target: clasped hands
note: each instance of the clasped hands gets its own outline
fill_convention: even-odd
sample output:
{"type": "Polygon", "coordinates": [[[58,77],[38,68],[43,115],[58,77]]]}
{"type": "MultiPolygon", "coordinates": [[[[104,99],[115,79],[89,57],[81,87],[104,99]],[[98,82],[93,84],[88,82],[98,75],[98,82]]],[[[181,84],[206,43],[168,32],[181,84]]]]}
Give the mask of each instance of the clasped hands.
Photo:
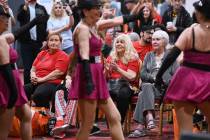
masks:
{"type": "Polygon", "coordinates": [[[109,70],[110,70],[113,71],[111,70],[118,71],[119,69],[119,67],[116,62],[112,61],[109,65],[109,70]]]}
{"type": "Polygon", "coordinates": [[[41,83],[45,80],[43,79],[45,78],[37,77],[35,73],[32,73],[31,75],[31,79],[30,79],[32,84],[35,85],[39,84],[37,83],[41,83]]]}

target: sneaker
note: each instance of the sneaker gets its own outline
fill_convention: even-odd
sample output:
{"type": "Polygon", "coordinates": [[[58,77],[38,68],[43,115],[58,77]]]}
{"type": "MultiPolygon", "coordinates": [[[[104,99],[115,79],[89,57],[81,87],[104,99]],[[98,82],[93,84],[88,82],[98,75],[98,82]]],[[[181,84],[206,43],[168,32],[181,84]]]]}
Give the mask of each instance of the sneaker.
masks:
{"type": "Polygon", "coordinates": [[[64,121],[62,120],[57,120],[55,127],[55,128],[52,129],[53,137],[56,138],[61,139],[65,137],[66,135],[65,136],[65,131],[61,131],[59,132],[58,130],[57,134],[55,130],[54,132],[55,129],[60,128],[63,126],[64,126],[64,121]]]}
{"type": "Polygon", "coordinates": [[[90,133],[90,136],[97,134],[99,134],[101,132],[99,127],[95,126],[94,125],[90,133]]]}
{"type": "Polygon", "coordinates": [[[195,124],[203,121],[204,120],[204,116],[200,114],[195,113],[193,116],[193,123],[195,124]]]}

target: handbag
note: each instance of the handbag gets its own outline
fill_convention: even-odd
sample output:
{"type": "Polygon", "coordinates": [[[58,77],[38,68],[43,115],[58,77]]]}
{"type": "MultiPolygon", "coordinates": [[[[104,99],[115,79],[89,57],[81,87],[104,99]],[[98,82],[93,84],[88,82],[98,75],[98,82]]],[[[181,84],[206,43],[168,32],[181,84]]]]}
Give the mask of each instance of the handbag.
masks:
{"type": "MultiPolygon", "coordinates": [[[[48,122],[51,117],[47,114],[46,113],[48,110],[46,108],[42,107],[33,107],[31,108],[32,114],[32,136],[42,136],[47,134],[47,128],[48,122]]],[[[9,133],[9,136],[16,137],[20,137],[20,122],[19,120],[15,115],[12,122],[12,126],[9,133]]]]}
{"type": "Polygon", "coordinates": [[[125,79],[121,78],[119,79],[109,79],[108,82],[108,86],[109,92],[112,92],[112,94],[118,94],[121,88],[127,86],[129,87],[129,82],[125,79]]]}

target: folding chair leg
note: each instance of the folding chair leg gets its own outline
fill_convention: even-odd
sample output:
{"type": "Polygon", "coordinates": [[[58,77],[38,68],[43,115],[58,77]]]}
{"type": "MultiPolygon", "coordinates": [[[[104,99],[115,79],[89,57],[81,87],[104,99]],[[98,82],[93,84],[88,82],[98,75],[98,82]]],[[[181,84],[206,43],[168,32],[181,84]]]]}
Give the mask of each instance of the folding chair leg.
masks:
{"type": "Polygon", "coordinates": [[[127,111],[125,120],[123,126],[123,130],[124,134],[128,134],[130,130],[131,116],[131,105],[129,105],[128,111],[127,111]]]}
{"type": "Polygon", "coordinates": [[[163,109],[164,107],[163,102],[160,106],[160,113],[159,126],[160,132],[159,133],[161,137],[162,135],[163,131],[162,133],[163,129],[162,131],[163,127],[163,109]]]}

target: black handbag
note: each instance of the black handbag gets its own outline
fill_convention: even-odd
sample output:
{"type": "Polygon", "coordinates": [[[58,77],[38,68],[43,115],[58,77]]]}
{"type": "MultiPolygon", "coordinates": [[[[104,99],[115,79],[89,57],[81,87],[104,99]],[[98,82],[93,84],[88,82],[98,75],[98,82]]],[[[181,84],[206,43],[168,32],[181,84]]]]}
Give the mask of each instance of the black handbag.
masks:
{"type": "Polygon", "coordinates": [[[108,80],[108,86],[109,92],[112,92],[112,94],[118,94],[121,88],[127,86],[129,86],[129,82],[125,79],[119,78],[121,79],[112,79],[108,80]]]}

